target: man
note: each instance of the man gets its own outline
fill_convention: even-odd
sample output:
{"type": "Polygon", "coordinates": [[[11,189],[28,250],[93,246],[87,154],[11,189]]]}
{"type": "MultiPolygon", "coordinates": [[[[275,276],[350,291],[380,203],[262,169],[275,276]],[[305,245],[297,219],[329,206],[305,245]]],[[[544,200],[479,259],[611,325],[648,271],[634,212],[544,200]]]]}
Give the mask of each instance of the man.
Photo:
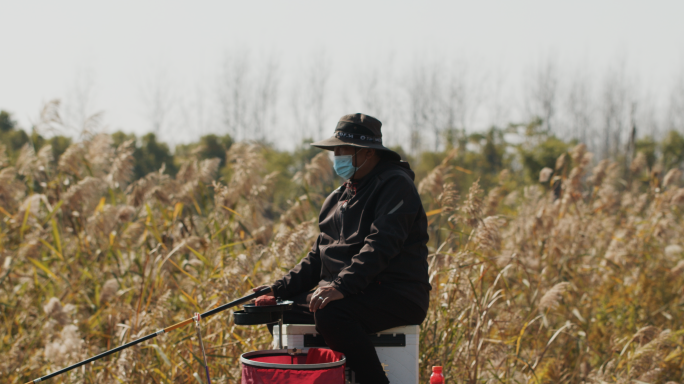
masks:
{"type": "Polygon", "coordinates": [[[428,281],[427,246],[427,218],[413,180],[414,174],[407,163],[400,161],[400,156],[382,145],[381,122],[367,114],[344,115],[340,120],[333,137],[311,144],[322,149],[334,151],[334,167],[337,174],[348,180],[328,196],[322,207],[319,218],[320,234],[308,255],[286,275],[271,286],[273,294],[279,298],[292,300],[297,304],[293,310],[285,313],[284,322],[316,324],[316,328],[330,348],[345,354],[348,366],[356,373],[356,379],[363,384],[389,383],[368,334],[399,326],[419,324],[425,319],[428,307],[430,285],[428,281]]]}

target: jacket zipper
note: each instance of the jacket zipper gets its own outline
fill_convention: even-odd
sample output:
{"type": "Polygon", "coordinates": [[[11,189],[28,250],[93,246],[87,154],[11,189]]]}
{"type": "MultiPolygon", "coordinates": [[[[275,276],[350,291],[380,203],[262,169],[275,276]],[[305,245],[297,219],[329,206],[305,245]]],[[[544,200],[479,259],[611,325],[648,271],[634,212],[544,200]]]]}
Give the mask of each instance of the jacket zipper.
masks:
{"type": "MultiPolygon", "coordinates": [[[[343,234],[343,224],[344,212],[348,206],[349,202],[354,196],[350,196],[349,200],[343,201],[340,208],[340,201],[337,202],[335,211],[333,215],[333,223],[335,224],[335,228],[338,233],[338,243],[341,242],[343,234]],[[337,226],[336,217],[338,213],[339,209],[339,214],[340,222],[339,227],[337,226]]],[[[346,190],[343,198],[347,194],[346,190]]],[[[346,238],[345,241],[346,243],[346,238]]]]}
{"type": "Polygon", "coordinates": [[[335,230],[338,234],[338,238],[337,241],[339,244],[341,235],[341,230],[338,226],[336,217],[337,213],[337,211],[339,208],[339,202],[340,204],[339,200],[335,205],[335,209],[333,213],[332,222],[335,230]]]}
{"type": "Polygon", "coordinates": [[[339,233],[341,233],[339,226],[338,228],[337,220],[336,215],[337,217],[337,211],[339,208],[339,203],[340,202],[336,203],[335,211],[333,213],[332,221],[335,228],[335,230],[338,234],[338,238],[337,240],[338,244],[340,240],[340,236],[339,233]]]}
{"type": "MultiPolygon", "coordinates": [[[[340,210],[340,223],[339,238],[342,239],[343,233],[343,225],[344,213],[346,209],[348,202],[347,200],[344,204],[343,202],[342,208],[340,210]]],[[[345,238],[345,242],[346,244],[346,240],[345,238]]]]}

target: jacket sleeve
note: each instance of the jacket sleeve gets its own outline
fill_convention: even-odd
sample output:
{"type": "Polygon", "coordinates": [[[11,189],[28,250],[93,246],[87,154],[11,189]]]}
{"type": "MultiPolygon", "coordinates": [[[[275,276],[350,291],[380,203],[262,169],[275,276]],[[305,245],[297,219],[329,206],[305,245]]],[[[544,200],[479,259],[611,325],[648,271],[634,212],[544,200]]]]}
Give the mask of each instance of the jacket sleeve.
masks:
{"type": "Polygon", "coordinates": [[[293,268],[281,279],[276,281],[271,287],[275,296],[284,299],[290,298],[300,293],[311,290],[319,283],[321,272],[321,264],[319,244],[320,244],[321,235],[319,235],[310,252],[293,268]]]}
{"type": "Polygon", "coordinates": [[[341,292],[345,296],[361,292],[367,285],[374,281],[375,277],[389,265],[391,259],[399,254],[409,234],[416,217],[422,210],[422,203],[413,182],[404,176],[398,175],[389,178],[382,186],[377,201],[374,220],[371,225],[370,234],[365,238],[364,245],[358,254],[353,256],[351,264],[340,272],[331,285],[341,292]]]}

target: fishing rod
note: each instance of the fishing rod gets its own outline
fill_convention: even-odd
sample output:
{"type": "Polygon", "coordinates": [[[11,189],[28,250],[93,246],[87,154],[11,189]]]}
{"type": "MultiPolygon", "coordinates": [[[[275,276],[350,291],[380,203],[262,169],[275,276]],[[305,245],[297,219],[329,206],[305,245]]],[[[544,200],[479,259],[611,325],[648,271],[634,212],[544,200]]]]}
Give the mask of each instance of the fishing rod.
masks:
{"type": "MultiPolygon", "coordinates": [[[[199,323],[199,319],[206,318],[227,309],[244,303],[271,292],[271,288],[268,287],[261,290],[215,308],[206,312],[194,316],[178,323],[162,329],[138,339],[105,352],[55,372],[28,382],[26,384],[36,383],[47,380],[51,378],[86,364],[100,359],[107,356],[156,337],[162,334],[167,333],[194,322],[199,323]]],[[[206,369],[206,361],[205,366],[206,369]]]]}

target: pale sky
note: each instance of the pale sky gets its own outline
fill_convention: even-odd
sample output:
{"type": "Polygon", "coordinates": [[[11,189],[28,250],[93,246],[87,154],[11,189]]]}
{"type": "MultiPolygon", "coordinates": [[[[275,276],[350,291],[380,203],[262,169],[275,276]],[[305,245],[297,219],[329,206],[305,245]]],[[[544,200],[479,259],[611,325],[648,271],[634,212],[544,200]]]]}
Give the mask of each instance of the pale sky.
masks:
{"type": "MultiPolygon", "coordinates": [[[[275,58],[279,65],[281,99],[287,100],[294,80],[310,67],[313,57],[324,57],[331,65],[332,76],[324,118],[332,133],[336,119],[364,107],[352,96],[341,97],[358,71],[383,67],[381,63],[390,63],[400,69],[422,60],[459,59],[474,67],[487,67],[510,78],[519,78],[524,70],[551,56],[566,69],[581,69],[602,74],[621,61],[646,93],[664,95],[674,77],[684,73],[684,1],[441,1],[170,1],[2,1],[0,29],[0,108],[12,112],[23,127],[30,127],[43,103],[56,97],[67,101],[83,83],[87,83],[89,112],[104,111],[106,129],[143,133],[150,130],[141,90],[154,78],[165,79],[174,92],[186,95],[200,88],[212,100],[217,73],[225,57],[248,52],[254,63],[265,57],[275,58]]],[[[201,129],[178,126],[161,137],[172,142],[188,141],[217,128],[201,129]]],[[[287,140],[284,126],[294,130],[294,124],[282,122],[268,129],[277,140],[287,140]]],[[[287,101],[281,101],[280,110],[288,110],[287,101]]],[[[514,109],[520,100],[510,100],[514,109]]]]}

